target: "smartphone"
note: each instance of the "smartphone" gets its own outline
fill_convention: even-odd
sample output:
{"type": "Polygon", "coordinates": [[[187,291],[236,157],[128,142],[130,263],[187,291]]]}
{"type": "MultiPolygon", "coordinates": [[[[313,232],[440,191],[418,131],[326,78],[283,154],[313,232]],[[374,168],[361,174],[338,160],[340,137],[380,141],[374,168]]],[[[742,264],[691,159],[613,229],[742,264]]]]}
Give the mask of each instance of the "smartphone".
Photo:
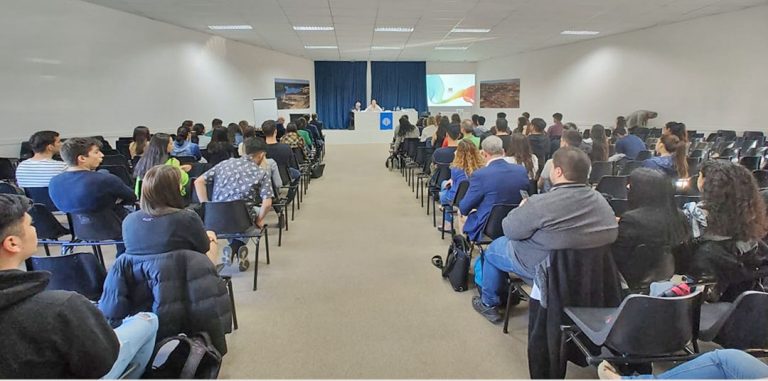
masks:
{"type": "Polygon", "coordinates": [[[520,190],[520,194],[523,200],[527,200],[529,197],[529,193],[525,190],[520,190]]]}

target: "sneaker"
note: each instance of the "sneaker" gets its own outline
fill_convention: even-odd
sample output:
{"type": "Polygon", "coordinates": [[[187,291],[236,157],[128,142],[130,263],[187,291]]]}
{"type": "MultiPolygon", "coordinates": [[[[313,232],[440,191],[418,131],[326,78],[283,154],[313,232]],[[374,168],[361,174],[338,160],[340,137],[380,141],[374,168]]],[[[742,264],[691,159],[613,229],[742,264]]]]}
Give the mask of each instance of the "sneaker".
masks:
{"type": "Polygon", "coordinates": [[[239,260],[239,268],[241,272],[247,271],[249,267],[249,262],[247,258],[248,254],[248,249],[246,245],[242,245],[239,249],[238,247],[237,255],[239,260]]]}
{"type": "Polygon", "coordinates": [[[497,311],[495,306],[486,306],[482,301],[481,296],[474,296],[472,300],[472,304],[475,310],[492,323],[497,324],[502,322],[503,318],[497,311]]]}
{"type": "Polygon", "coordinates": [[[222,250],[221,258],[221,262],[225,267],[231,265],[232,252],[232,248],[229,246],[225,246],[222,250]]]}

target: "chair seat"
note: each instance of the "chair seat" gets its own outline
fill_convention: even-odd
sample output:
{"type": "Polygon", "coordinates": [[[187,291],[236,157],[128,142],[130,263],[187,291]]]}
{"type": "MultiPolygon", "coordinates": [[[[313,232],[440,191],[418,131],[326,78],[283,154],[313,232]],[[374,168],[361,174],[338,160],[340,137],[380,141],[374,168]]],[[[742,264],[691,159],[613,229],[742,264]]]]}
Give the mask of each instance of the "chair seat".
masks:
{"type": "Polygon", "coordinates": [[[577,307],[567,307],[563,310],[573,321],[576,326],[595,344],[600,346],[604,344],[612,326],[615,322],[615,315],[619,309],[617,308],[599,308],[577,307]]]}
{"type": "Polygon", "coordinates": [[[221,239],[236,238],[260,238],[262,234],[262,230],[255,226],[253,226],[247,230],[243,232],[235,233],[225,233],[221,234],[217,233],[217,238],[221,239]]]}
{"type": "Polygon", "coordinates": [[[492,243],[493,241],[490,237],[483,235],[480,239],[480,240],[472,242],[476,245],[487,245],[492,243]]]}
{"type": "Polygon", "coordinates": [[[732,303],[721,302],[717,303],[706,303],[701,306],[701,313],[699,335],[699,339],[706,341],[712,341],[719,331],[719,327],[715,326],[724,316],[732,306],[732,303]]]}

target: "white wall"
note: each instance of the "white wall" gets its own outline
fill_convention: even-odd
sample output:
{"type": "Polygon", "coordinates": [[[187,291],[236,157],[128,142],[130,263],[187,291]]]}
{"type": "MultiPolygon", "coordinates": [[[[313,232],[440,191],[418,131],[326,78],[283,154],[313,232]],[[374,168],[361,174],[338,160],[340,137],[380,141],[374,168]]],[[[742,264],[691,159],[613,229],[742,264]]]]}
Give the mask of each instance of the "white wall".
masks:
{"type": "MultiPolygon", "coordinates": [[[[473,62],[426,62],[426,70],[427,74],[471,74],[477,72],[477,63],[473,62]]],[[[430,113],[434,114],[438,112],[451,114],[456,112],[458,108],[462,110],[461,114],[462,118],[469,118],[474,111],[474,107],[429,107],[430,113]]]]}
{"type": "Polygon", "coordinates": [[[314,64],[309,60],[255,47],[76,0],[3,0],[0,13],[0,72],[0,114],[3,120],[0,156],[18,156],[19,142],[26,139],[36,130],[54,129],[66,136],[101,134],[108,137],[129,136],[136,125],[146,125],[153,131],[174,131],[183,119],[201,121],[208,127],[212,118],[219,117],[226,122],[253,119],[252,98],[274,97],[274,78],[304,79],[311,81],[311,109],[314,110],[314,64]]]}
{"type": "MultiPolygon", "coordinates": [[[[507,116],[512,122],[525,110],[550,122],[553,112],[563,112],[565,121],[573,121],[582,128],[597,123],[613,126],[616,116],[625,115],[637,109],[657,110],[659,117],[651,124],[660,125],[671,120],[684,121],[691,130],[707,131],[725,128],[740,130],[766,129],[763,113],[768,107],[768,5],[719,15],[517,55],[478,62],[478,80],[521,78],[521,107],[507,116]]],[[[481,109],[482,113],[492,125],[497,109],[481,109]]]]}

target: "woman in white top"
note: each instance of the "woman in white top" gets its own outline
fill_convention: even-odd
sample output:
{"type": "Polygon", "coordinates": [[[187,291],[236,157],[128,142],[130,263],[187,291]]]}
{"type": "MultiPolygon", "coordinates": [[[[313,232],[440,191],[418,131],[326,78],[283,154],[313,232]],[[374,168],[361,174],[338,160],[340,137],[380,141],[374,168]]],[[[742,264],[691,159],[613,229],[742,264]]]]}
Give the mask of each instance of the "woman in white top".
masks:
{"type": "Polygon", "coordinates": [[[420,141],[425,142],[429,139],[434,142],[437,129],[436,120],[434,116],[429,116],[426,121],[426,125],[421,132],[420,141]]]}
{"type": "Polygon", "coordinates": [[[380,112],[383,111],[382,109],[377,103],[376,99],[372,99],[370,105],[367,107],[365,111],[376,111],[380,112]]]}
{"type": "Polygon", "coordinates": [[[535,180],[538,174],[539,165],[537,157],[531,153],[531,149],[527,137],[519,133],[514,133],[511,137],[509,146],[505,148],[506,155],[504,160],[510,163],[520,165],[524,167],[528,173],[528,179],[535,180]]]}

